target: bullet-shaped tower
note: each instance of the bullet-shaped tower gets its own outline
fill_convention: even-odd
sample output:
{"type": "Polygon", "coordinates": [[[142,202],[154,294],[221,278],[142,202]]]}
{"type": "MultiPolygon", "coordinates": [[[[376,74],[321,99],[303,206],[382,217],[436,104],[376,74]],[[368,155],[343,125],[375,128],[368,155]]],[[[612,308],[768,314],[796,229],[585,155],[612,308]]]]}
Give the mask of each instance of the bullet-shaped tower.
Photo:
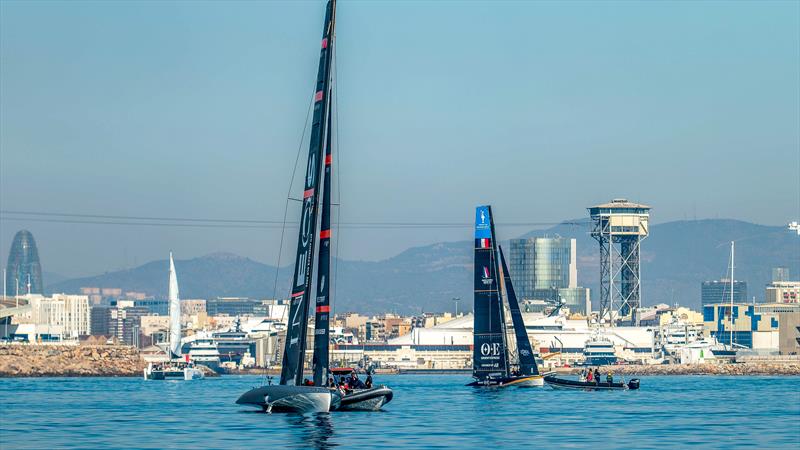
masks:
{"type": "Polygon", "coordinates": [[[641,304],[640,243],[649,235],[649,206],[631,202],[626,199],[615,199],[610,202],[588,208],[592,224],[591,234],[600,244],[600,269],[601,273],[600,286],[600,318],[612,323],[619,319],[629,318],[633,324],[637,322],[637,311],[641,304]]]}

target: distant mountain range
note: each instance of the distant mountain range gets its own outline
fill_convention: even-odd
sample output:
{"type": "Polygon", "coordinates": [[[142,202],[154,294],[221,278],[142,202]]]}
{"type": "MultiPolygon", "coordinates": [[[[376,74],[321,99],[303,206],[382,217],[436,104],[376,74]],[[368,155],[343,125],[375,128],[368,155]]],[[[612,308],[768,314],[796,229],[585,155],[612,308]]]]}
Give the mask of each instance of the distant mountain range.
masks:
{"type": "MultiPolygon", "coordinates": [[[[729,241],[736,240],[736,279],[748,281],[748,294],[762,301],[765,285],[771,281],[771,267],[789,266],[794,278],[800,278],[800,238],[783,227],[764,226],[733,220],[710,219],[695,221],[678,221],[651,226],[650,237],[642,243],[642,293],[644,306],[660,303],[676,303],[696,307],[700,305],[700,285],[702,281],[722,278],[728,273],[729,241]]],[[[465,240],[411,248],[391,258],[375,262],[337,260],[338,270],[334,270],[335,297],[333,306],[336,311],[418,313],[422,311],[454,311],[454,298],[460,298],[459,310],[470,310],[472,305],[472,241],[465,240]]],[[[276,282],[276,268],[244,257],[226,253],[217,253],[176,262],[182,298],[212,298],[218,296],[239,296],[255,298],[272,298],[276,282]]],[[[144,292],[159,297],[166,296],[167,262],[161,259],[135,268],[91,277],[67,280],[49,284],[48,291],[76,293],[84,286],[118,287],[124,290],[144,292]]],[[[598,302],[599,267],[598,244],[590,237],[587,228],[566,223],[551,228],[527,233],[523,237],[560,235],[577,239],[579,284],[592,289],[593,304],[598,302]]],[[[291,268],[281,268],[277,273],[277,296],[286,297],[290,284],[291,268]]]]}

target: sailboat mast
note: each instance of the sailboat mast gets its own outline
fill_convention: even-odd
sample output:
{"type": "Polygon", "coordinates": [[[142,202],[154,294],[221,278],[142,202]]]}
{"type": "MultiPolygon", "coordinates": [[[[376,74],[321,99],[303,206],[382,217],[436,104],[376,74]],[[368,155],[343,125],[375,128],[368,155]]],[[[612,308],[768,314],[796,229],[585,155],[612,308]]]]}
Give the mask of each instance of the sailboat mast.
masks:
{"type": "Polygon", "coordinates": [[[331,253],[330,249],[331,233],[331,196],[332,174],[332,144],[331,107],[328,111],[328,127],[327,131],[323,178],[323,195],[319,241],[319,247],[317,281],[317,290],[315,314],[314,349],[312,360],[313,374],[314,386],[326,386],[328,374],[330,334],[329,324],[330,306],[330,271],[331,253]]]}
{"type": "Polygon", "coordinates": [[[320,53],[319,65],[314,100],[314,107],[302,208],[296,254],[286,338],[283,357],[280,385],[300,385],[302,382],[310,297],[317,226],[319,199],[319,181],[324,153],[324,133],[328,129],[331,55],[330,46],[334,32],[335,0],[329,0],[326,9],[326,14],[320,53]]]}
{"type": "Polygon", "coordinates": [[[731,241],[731,262],[730,285],[730,345],[733,349],[733,333],[734,319],[733,315],[734,301],[734,266],[735,258],[735,241],[731,241]]]}
{"type": "Polygon", "coordinates": [[[498,283],[498,288],[497,295],[498,299],[497,304],[500,323],[500,327],[502,331],[503,354],[505,369],[505,377],[510,376],[511,369],[510,364],[508,329],[505,316],[505,304],[502,295],[503,276],[499,269],[498,254],[498,244],[496,240],[495,228],[492,216],[491,223],[492,241],[493,251],[491,255],[494,273],[498,283]]]}

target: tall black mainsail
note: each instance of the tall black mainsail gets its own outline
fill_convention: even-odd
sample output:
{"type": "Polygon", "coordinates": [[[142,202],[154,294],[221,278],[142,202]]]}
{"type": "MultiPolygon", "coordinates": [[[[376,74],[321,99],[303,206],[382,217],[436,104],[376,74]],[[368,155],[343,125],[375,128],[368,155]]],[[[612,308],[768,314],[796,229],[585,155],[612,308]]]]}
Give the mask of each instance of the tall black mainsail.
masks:
{"type": "Polygon", "coordinates": [[[507,267],[502,248],[498,246],[504,283],[517,344],[517,350],[519,358],[519,365],[520,375],[539,375],[539,373],[532,348],[524,323],[509,271],[507,267]]]}
{"type": "Polygon", "coordinates": [[[316,306],[315,314],[314,348],[312,361],[314,386],[326,386],[328,374],[330,334],[329,325],[330,303],[330,265],[331,253],[330,249],[331,235],[331,201],[332,165],[331,108],[329,108],[329,114],[327,122],[328,126],[326,133],[326,145],[323,178],[323,195],[319,241],[316,306]]]}
{"type": "Polygon", "coordinates": [[[476,207],[474,266],[474,316],[473,375],[479,382],[491,378],[504,377],[508,375],[508,362],[506,350],[501,298],[499,293],[498,266],[496,258],[496,246],[493,220],[490,205],[476,207]]]}
{"type": "Polygon", "coordinates": [[[298,385],[302,382],[309,308],[312,283],[312,278],[319,200],[319,181],[324,159],[325,148],[325,134],[329,127],[330,90],[331,46],[334,34],[335,16],[335,0],[330,0],[327,4],[314,101],[314,106],[303,201],[292,288],[285,346],[282,363],[280,385],[298,385]]]}

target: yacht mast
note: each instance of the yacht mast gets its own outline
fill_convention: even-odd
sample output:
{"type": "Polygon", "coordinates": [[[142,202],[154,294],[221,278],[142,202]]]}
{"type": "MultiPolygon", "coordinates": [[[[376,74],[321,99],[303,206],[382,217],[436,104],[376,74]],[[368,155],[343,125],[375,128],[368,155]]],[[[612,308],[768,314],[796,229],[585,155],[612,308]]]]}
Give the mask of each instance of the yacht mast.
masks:
{"type": "Polygon", "coordinates": [[[731,241],[731,258],[730,263],[731,267],[730,280],[730,345],[733,349],[733,325],[734,320],[733,316],[734,300],[734,269],[735,241],[731,241]]]}
{"type": "Polygon", "coordinates": [[[335,0],[329,0],[326,9],[326,14],[320,53],[318,73],[315,87],[313,113],[303,199],[296,253],[286,337],[282,362],[280,385],[298,385],[302,384],[309,310],[311,296],[312,280],[320,201],[320,175],[324,172],[325,132],[328,128],[331,64],[332,53],[330,47],[334,30],[335,0]]]}

